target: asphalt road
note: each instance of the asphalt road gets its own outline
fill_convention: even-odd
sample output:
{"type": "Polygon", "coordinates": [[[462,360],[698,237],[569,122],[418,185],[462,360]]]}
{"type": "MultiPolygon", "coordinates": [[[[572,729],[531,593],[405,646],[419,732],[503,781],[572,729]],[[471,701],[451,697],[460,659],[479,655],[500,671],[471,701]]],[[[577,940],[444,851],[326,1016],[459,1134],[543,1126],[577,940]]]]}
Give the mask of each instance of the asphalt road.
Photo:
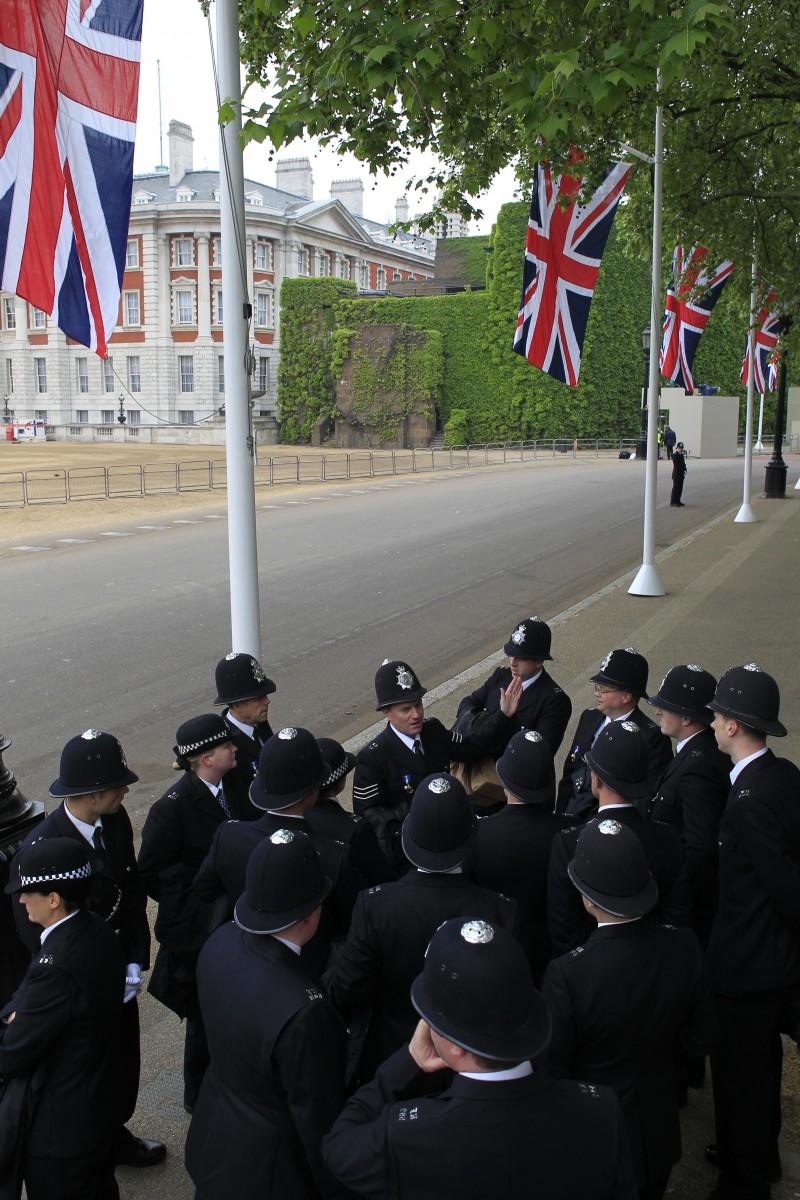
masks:
{"type": "MultiPolygon", "coordinates": [[[[531,464],[372,483],[315,485],[292,494],[259,495],[258,528],[265,666],[279,684],[272,708],[272,725],[303,724],[317,733],[345,738],[373,721],[373,672],[384,657],[407,657],[430,688],[499,647],[518,618],[532,614],[548,618],[641,560],[642,464],[594,461],[543,466],[531,464]]],[[[130,764],[143,778],[127,805],[137,826],[150,803],[170,781],[173,733],[181,720],[212,707],[214,662],[230,649],[226,522],[199,518],[193,523],[143,528],[98,524],[95,540],[65,544],[39,537],[47,552],[9,551],[2,556],[2,699],[0,729],[15,740],[7,759],[27,795],[44,799],[64,740],[89,726],[112,730],[123,740],[130,764]]],[[[684,510],[669,509],[669,464],[659,468],[659,545],[669,544],[740,499],[742,460],[690,462],[684,510]]]]}

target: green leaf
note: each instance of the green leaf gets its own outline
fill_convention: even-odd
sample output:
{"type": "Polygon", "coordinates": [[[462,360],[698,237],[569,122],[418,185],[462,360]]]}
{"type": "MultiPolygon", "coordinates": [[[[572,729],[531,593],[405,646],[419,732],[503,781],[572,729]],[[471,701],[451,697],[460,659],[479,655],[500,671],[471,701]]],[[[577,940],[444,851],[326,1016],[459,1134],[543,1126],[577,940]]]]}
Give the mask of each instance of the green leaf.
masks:
{"type": "Polygon", "coordinates": [[[365,57],[364,62],[365,66],[372,62],[381,63],[390,54],[396,52],[396,46],[392,44],[382,44],[374,47],[365,57]]]}

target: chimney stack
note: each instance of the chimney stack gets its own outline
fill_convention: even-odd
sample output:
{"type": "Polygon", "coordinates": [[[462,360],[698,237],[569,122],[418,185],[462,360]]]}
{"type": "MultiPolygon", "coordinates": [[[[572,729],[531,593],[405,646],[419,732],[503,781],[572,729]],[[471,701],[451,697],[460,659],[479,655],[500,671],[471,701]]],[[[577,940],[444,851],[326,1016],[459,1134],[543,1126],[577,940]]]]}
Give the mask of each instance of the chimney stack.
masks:
{"type": "Polygon", "coordinates": [[[395,219],[397,223],[406,222],[409,218],[409,205],[407,197],[405,195],[400,197],[396,201],[396,210],[395,219]]]}
{"type": "Polygon", "coordinates": [[[350,213],[356,216],[363,216],[364,185],[362,179],[354,178],[355,179],[340,180],[331,183],[330,192],[331,199],[338,199],[350,213]]]}
{"type": "Polygon", "coordinates": [[[169,182],[171,186],[177,185],[188,171],[193,170],[193,138],[191,125],[175,120],[171,120],[168,129],[169,163],[169,182]]]}
{"type": "Polygon", "coordinates": [[[309,157],[301,157],[281,160],[276,163],[276,188],[307,199],[313,199],[313,177],[309,157]]]}

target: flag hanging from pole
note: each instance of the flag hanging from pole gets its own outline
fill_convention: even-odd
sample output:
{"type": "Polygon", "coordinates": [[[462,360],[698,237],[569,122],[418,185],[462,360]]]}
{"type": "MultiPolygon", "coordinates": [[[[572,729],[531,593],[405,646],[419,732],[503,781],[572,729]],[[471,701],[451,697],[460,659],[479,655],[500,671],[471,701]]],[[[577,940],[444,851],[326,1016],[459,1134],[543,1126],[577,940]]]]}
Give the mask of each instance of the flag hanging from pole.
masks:
{"type": "Polygon", "coordinates": [[[521,303],[513,340],[513,350],[555,378],[574,388],[578,384],[581,356],[591,302],[607,240],[632,164],[614,163],[605,178],[585,205],[578,200],[582,179],[564,174],[554,181],[549,165],[536,164],[526,240],[521,303]]]}
{"type": "Polygon", "coordinates": [[[698,344],[713,309],[734,268],[734,263],[727,259],[709,273],[704,269],[703,264],[708,252],[706,247],[695,246],[687,256],[680,245],[675,248],[673,259],[673,279],[667,289],[660,361],[661,374],[665,379],[682,387],[689,395],[695,391],[692,368],[698,344]]]}
{"type": "Polygon", "coordinates": [[[108,339],[116,323],[125,257],[132,184],[143,0],[3,0],[3,21],[0,30],[0,286],[46,312],[68,336],[106,357],[108,339]]]}
{"type": "MultiPolygon", "coordinates": [[[[774,390],[774,368],[772,362],[777,347],[780,334],[784,332],[784,324],[779,313],[771,308],[777,298],[774,290],[770,290],[765,303],[758,314],[758,325],[755,334],[754,389],[760,394],[774,390]]],[[[749,337],[746,341],[741,373],[741,383],[747,387],[749,373],[749,337]]]]}

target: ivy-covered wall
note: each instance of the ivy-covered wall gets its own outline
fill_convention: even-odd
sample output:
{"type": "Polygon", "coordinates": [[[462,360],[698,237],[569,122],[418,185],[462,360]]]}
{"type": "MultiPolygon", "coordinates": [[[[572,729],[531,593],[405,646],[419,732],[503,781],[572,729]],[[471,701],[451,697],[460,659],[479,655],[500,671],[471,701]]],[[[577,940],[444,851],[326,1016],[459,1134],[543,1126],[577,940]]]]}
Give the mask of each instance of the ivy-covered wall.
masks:
{"type": "Polygon", "coordinates": [[[487,281],[487,260],[492,238],[488,235],[481,236],[444,238],[437,240],[435,270],[436,279],[459,280],[464,286],[485,288],[487,281]]]}

